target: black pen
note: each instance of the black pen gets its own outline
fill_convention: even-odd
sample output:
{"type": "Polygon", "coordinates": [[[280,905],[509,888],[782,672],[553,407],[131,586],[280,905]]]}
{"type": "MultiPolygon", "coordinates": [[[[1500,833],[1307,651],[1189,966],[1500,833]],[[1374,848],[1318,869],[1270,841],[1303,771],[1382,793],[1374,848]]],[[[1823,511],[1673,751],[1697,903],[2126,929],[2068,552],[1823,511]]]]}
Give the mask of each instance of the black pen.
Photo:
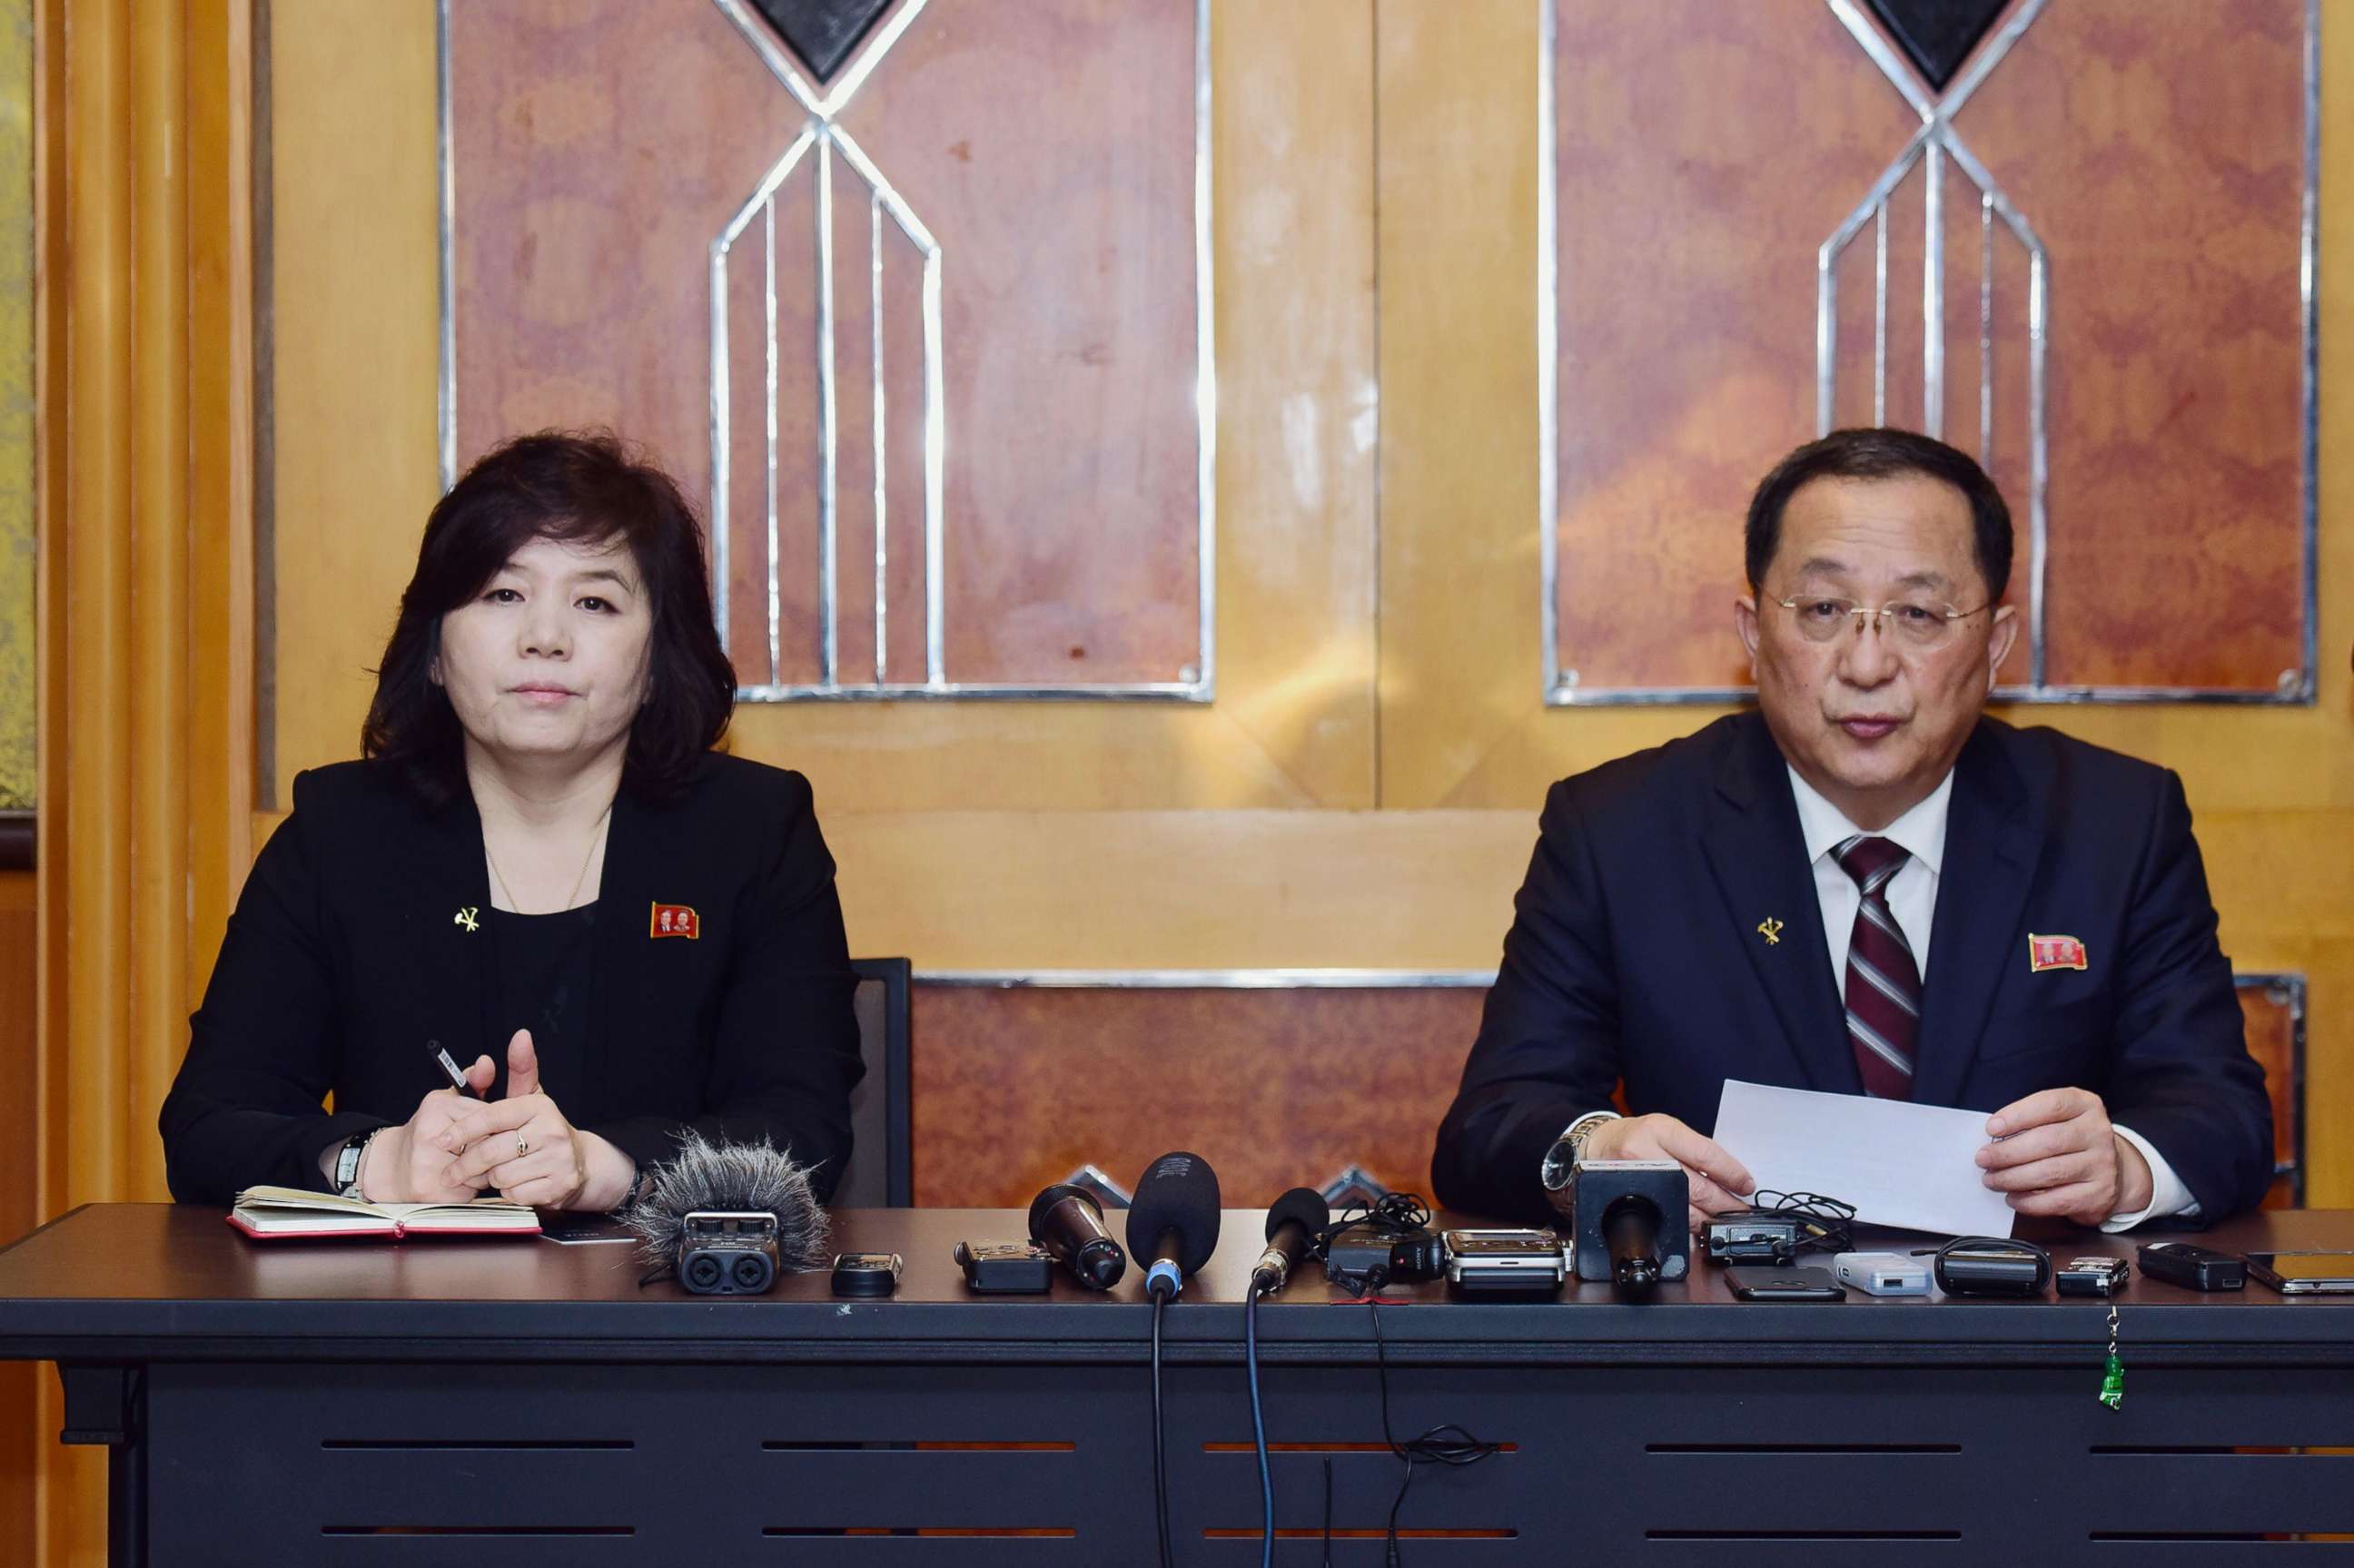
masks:
{"type": "Polygon", "coordinates": [[[472,1086],[470,1080],[437,1040],[428,1040],[428,1048],[435,1060],[451,1080],[452,1086],[464,1096],[480,1100],[482,1097],[472,1086]]]}

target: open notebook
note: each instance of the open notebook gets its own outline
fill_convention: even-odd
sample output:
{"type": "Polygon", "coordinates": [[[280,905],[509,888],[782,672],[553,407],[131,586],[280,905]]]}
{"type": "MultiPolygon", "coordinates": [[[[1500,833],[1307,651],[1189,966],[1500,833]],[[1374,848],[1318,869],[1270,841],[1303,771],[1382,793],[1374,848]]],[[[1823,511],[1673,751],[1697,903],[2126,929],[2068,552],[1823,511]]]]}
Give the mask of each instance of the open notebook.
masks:
{"type": "Polygon", "coordinates": [[[534,1235],[541,1229],[532,1207],[501,1198],[481,1198],[466,1203],[373,1203],[330,1194],[274,1186],[258,1186],[240,1192],[228,1219],[231,1225],[257,1239],[350,1237],[376,1237],[397,1240],[414,1235],[534,1235]]]}

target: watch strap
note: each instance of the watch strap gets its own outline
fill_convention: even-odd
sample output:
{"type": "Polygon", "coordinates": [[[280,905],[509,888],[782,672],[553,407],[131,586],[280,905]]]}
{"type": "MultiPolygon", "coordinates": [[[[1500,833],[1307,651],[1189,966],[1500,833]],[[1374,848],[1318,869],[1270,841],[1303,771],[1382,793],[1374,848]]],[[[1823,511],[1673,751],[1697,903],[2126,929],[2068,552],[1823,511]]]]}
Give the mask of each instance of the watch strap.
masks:
{"type": "Polygon", "coordinates": [[[358,1189],[358,1172],[366,1146],[378,1129],[372,1128],[346,1139],[339,1152],[334,1170],[334,1184],[338,1197],[362,1198],[358,1189]]]}
{"type": "Polygon", "coordinates": [[[1608,1121],[1621,1118],[1616,1110],[1604,1109],[1586,1113],[1572,1122],[1564,1131],[1563,1139],[1581,1147],[1595,1129],[1608,1121]]]}
{"type": "Polygon", "coordinates": [[[1558,1193],[1566,1187],[1570,1174],[1586,1139],[1594,1129],[1608,1120],[1619,1119],[1617,1111],[1605,1109],[1585,1113],[1574,1119],[1546,1151],[1540,1164],[1540,1183],[1549,1194],[1558,1193]]]}

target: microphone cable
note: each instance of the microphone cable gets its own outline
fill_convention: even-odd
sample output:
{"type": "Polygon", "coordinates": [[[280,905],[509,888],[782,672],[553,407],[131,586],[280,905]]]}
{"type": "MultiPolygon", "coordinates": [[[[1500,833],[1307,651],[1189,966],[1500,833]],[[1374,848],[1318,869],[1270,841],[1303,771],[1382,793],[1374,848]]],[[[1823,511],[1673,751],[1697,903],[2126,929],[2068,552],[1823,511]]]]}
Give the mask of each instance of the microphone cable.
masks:
{"type": "Polygon", "coordinates": [[[1155,1291],[1152,1296],[1151,1357],[1153,1455],[1158,1551],[1160,1568],[1173,1568],[1169,1517],[1162,1381],[1162,1316],[1168,1298],[1167,1293],[1155,1291]]]}
{"type": "Polygon", "coordinates": [[[1448,1423],[1432,1427],[1403,1445],[1394,1436],[1390,1416],[1385,1342],[1381,1327],[1378,1297],[1366,1298],[1376,1345],[1383,1433],[1390,1450],[1405,1464],[1401,1484],[1389,1512],[1384,1540],[1385,1568],[1402,1568],[1397,1522],[1417,1464],[1437,1464],[1458,1467],[1478,1464],[1501,1452],[1503,1445],[1481,1441],[1458,1424],[1448,1423]]]}
{"type": "Polygon", "coordinates": [[[1262,1568],[1272,1568],[1272,1554],[1275,1537],[1275,1514],[1267,1443],[1262,1410],[1256,1331],[1256,1313],[1263,1290],[1255,1283],[1246,1296],[1246,1367],[1257,1460],[1262,1493],[1263,1512],[1262,1568]]]}
{"type": "Polygon", "coordinates": [[[1320,1568],[1333,1568],[1331,1554],[1333,1504],[1333,1461],[1328,1455],[1322,1464],[1324,1488],[1323,1494],[1322,1555],[1320,1568]]]}

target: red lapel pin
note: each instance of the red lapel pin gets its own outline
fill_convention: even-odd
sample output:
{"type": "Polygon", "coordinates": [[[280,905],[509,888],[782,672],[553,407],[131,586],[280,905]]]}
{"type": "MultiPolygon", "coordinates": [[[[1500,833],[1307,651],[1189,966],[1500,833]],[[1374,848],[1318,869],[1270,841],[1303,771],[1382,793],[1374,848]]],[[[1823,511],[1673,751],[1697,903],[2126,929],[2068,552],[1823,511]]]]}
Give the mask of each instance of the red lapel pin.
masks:
{"type": "Polygon", "coordinates": [[[2075,937],[2062,935],[2046,936],[2030,933],[2029,939],[2031,974],[2055,969],[2086,969],[2088,966],[2084,945],[2075,937]]]}

